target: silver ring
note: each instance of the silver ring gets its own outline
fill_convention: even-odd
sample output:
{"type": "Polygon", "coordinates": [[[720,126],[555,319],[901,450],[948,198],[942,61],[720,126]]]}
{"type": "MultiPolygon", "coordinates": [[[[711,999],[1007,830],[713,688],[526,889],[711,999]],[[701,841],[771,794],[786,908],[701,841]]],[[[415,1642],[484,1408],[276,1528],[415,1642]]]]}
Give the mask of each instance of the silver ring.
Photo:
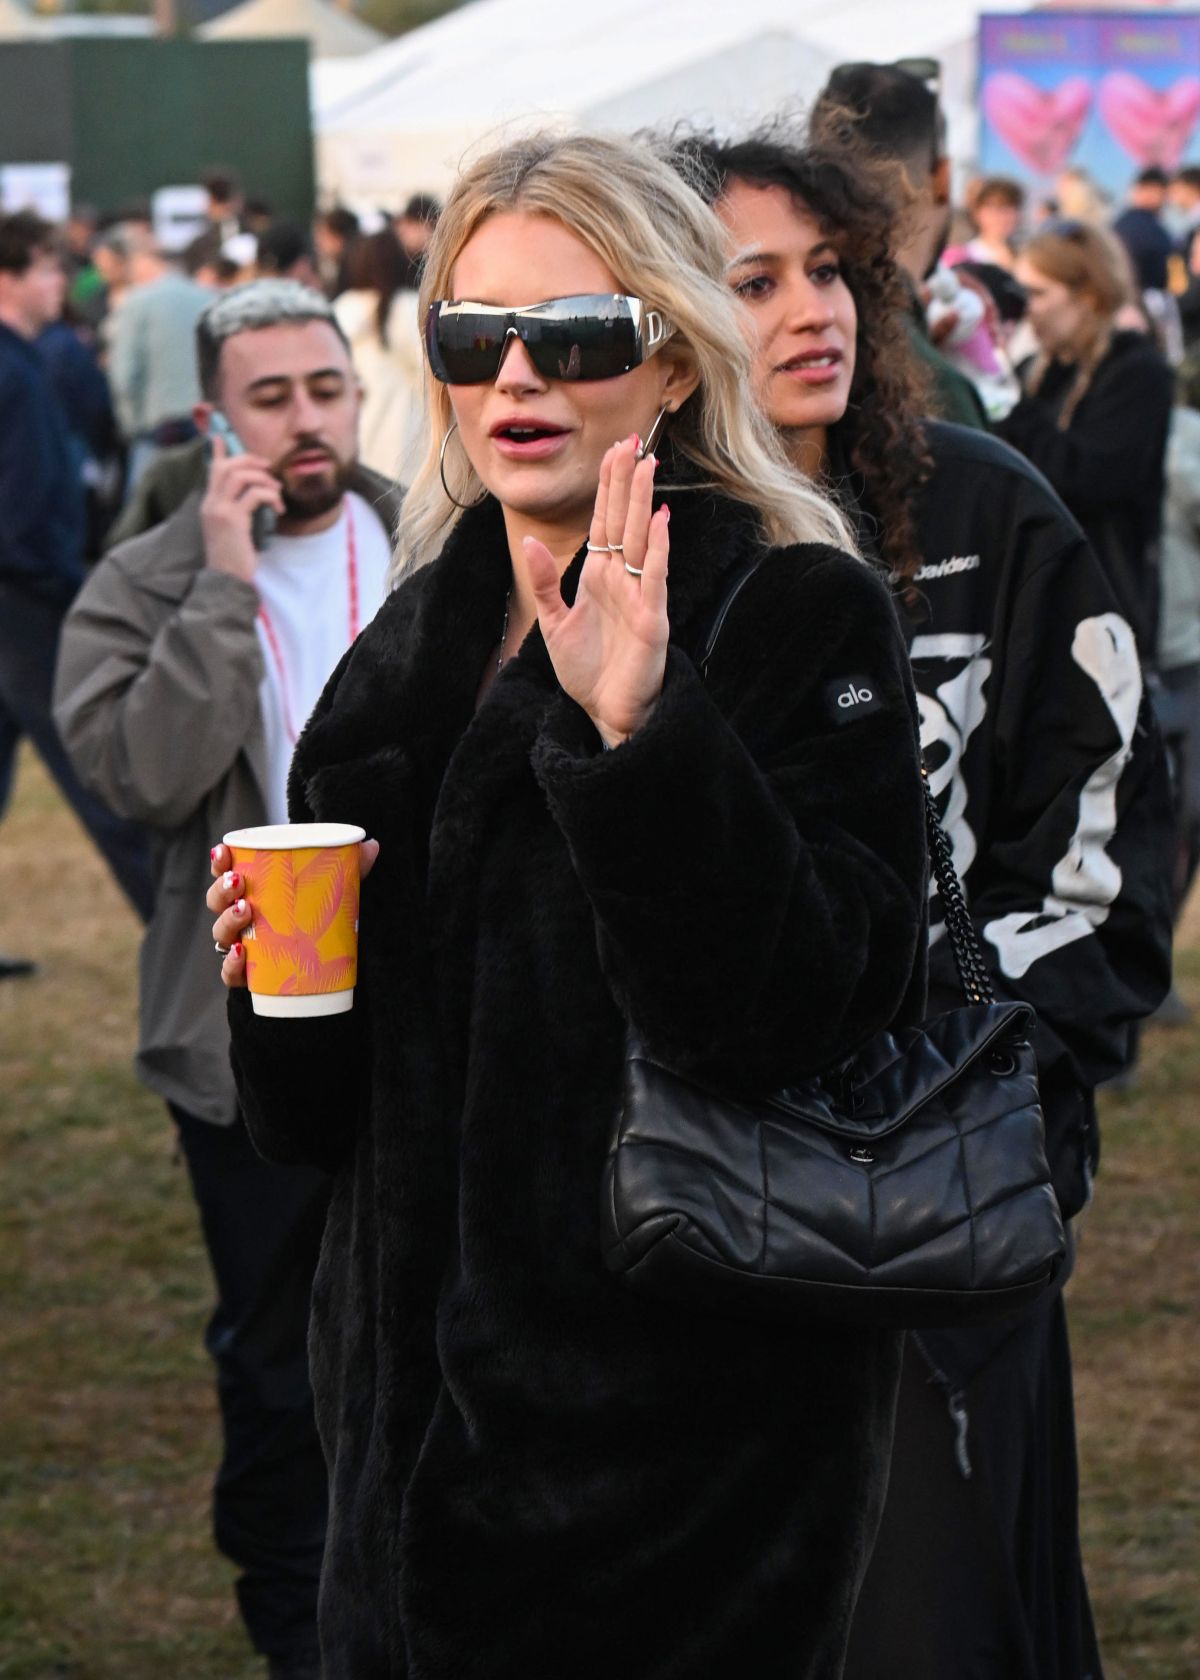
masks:
{"type": "Polygon", "coordinates": [[[230,948],[222,945],[220,943],[214,942],[214,948],[215,952],[223,957],[230,953],[230,948]]]}
{"type": "Polygon", "coordinates": [[[588,539],[586,546],[586,552],[602,552],[609,553],[613,552],[612,548],[606,544],[602,545],[594,544],[588,539]]]}
{"type": "Polygon", "coordinates": [[[610,552],[624,554],[623,545],[619,543],[609,545],[610,552]]]}
{"type": "Polygon", "coordinates": [[[628,561],[624,561],[624,569],[632,576],[637,577],[642,577],[644,569],[632,566],[628,561]]]}

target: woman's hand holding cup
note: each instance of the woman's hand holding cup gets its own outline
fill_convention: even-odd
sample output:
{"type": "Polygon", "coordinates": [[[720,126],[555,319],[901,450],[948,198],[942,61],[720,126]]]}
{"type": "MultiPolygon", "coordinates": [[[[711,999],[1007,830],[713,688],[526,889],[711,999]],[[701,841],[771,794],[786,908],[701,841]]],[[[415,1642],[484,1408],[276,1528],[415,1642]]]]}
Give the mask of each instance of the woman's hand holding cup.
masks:
{"type": "MultiPolygon", "coordinates": [[[[217,916],[212,929],[214,945],[226,949],[221,966],[221,979],[228,989],[246,987],[246,958],[242,935],[253,922],[253,910],[245,895],[245,883],[239,871],[235,869],[229,847],[222,842],[211,849],[211,869],[214,880],[206,896],[206,907],[217,916]]],[[[367,877],[379,853],[379,841],[367,838],[359,847],[360,880],[367,877]]]]}

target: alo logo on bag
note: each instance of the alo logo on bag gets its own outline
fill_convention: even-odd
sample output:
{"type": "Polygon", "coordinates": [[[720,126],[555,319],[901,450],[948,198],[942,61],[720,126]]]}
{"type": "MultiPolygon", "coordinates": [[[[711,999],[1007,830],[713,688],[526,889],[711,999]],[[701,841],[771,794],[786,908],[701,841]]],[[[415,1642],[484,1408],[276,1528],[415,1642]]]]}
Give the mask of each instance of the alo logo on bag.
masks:
{"type": "Polygon", "coordinates": [[[832,721],[838,724],[851,723],[882,708],[882,701],[877,697],[875,681],[864,674],[835,679],[825,685],[824,692],[825,704],[832,721]]]}

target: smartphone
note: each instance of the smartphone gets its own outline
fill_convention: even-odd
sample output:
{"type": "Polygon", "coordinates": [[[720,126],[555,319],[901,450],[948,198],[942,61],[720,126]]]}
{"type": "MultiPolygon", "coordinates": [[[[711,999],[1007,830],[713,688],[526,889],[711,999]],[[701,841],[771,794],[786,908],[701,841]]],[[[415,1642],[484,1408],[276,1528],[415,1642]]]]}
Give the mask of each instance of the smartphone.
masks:
{"type": "MultiPolygon", "coordinates": [[[[214,409],[210,417],[208,434],[209,442],[208,455],[211,462],[212,455],[211,440],[219,437],[224,441],[228,453],[231,457],[247,453],[242,442],[225,415],[220,410],[214,409]]],[[[252,515],[251,528],[252,541],[256,550],[262,551],[276,530],[277,518],[275,510],[266,504],[255,509],[252,515]]]]}

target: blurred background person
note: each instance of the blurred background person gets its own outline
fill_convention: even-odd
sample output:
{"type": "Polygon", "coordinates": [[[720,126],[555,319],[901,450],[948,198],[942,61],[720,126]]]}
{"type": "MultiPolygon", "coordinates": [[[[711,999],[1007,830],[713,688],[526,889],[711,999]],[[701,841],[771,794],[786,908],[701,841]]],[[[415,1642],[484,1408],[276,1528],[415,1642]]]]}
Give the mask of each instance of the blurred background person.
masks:
{"type": "Polygon", "coordinates": [[[244,229],[258,237],[276,220],[274,209],[271,202],[259,195],[245,198],[241,218],[244,229]]]}
{"type": "Polygon", "coordinates": [[[128,484],[132,489],[160,449],[186,442],[197,433],[191,412],[200,398],[195,362],[194,339],[195,324],[212,299],[211,291],[186,274],[150,235],[129,235],[129,286],[112,323],[108,374],[118,419],[129,447],[128,484]]]}
{"type": "Polygon", "coordinates": [[[946,251],[946,260],[952,263],[967,261],[990,264],[1010,272],[1014,268],[1017,243],[1025,201],[1025,191],[1018,182],[1007,177],[994,176],[985,178],[978,183],[970,201],[970,214],[976,232],[965,244],[946,251]]]}
{"type": "Polygon", "coordinates": [[[1184,343],[1178,302],[1172,287],[1178,283],[1177,240],[1165,222],[1170,181],[1165,171],[1156,165],[1142,170],[1132,186],[1128,207],[1113,221],[1113,231],[1126,250],[1148,324],[1169,362],[1175,366],[1183,359],[1184,343]]]}
{"type": "Polygon", "coordinates": [[[1176,298],[1180,315],[1184,354],[1189,354],[1200,341],[1200,165],[1181,168],[1172,180],[1168,193],[1169,228],[1175,241],[1175,250],[1171,263],[1171,289],[1176,298]]]}
{"type": "Polygon", "coordinates": [[[1174,384],[1169,366],[1145,334],[1117,328],[1117,313],[1131,301],[1127,262],[1111,234],[1080,222],[1058,222],[1034,235],[1018,259],[1016,274],[1028,293],[1028,320],[1040,347],[1036,357],[1022,368],[1023,398],[1001,424],[1000,432],[1040,469],[1082,525],[1134,630],[1144,659],[1153,658],[1158,611],[1157,546],[1161,525],[1165,455],[1174,384]]]}
{"type": "Polygon", "coordinates": [[[937,349],[929,334],[922,289],[939,262],[946,245],[951,218],[950,161],[946,146],[946,126],[936,93],[923,80],[899,66],[863,62],[839,66],[833,71],[814,108],[814,122],[830,119],[836,111],[851,123],[860,142],[876,156],[899,166],[909,197],[902,220],[897,226],[895,260],[908,279],[909,310],[907,318],[909,345],[927,375],[929,412],[938,417],[986,430],[988,421],[976,386],[937,349]]]}
{"type": "Polygon", "coordinates": [[[1200,227],[1200,165],[1187,165],[1178,170],[1171,179],[1167,193],[1167,202],[1163,212],[1163,219],[1172,238],[1177,256],[1185,257],[1193,236],[1200,227]]]}
{"type": "Polygon", "coordinates": [[[1137,285],[1141,291],[1166,291],[1168,284],[1168,265],[1174,243],[1162,219],[1162,214],[1166,204],[1169,178],[1160,166],[1150,166],[1140,171],[1131,187],[1127,207],[1113,220],[1112,229],[1128,253],[1137,285]]]}
{"type": "Polygon", "coordinates": [[[322,289],[332,299],[346,289],[346,269],[350,250],[360,231],[359,220],[353,211],[342,205],[336,205],[317,214],[313,226],[313,241],[322,289]]]}
{"type": "Polygon", "coordinates": [[[58,317],[46,325],[34,340],[46,367],[69,434],[76,471],[83,486],[86,512],[85,559],[94,561],[102,550],[105,535],[121,502],[124,457],[109,386],[99,362],[92,335],[79,326],[68,302],[58,317]]]}
{"type": "Polygon", "coordinates": [[[202,172],[200,182],[208,196],[206,211],[211,226],[223,241],[244,230],[244,204],[241,184],[235,172],[222,166],[214,166],[202,172]]]}
{"type": "MultiPolygon", "coordinates": [[[[1176,747],[1176,795],[1179,817],[1179,847],[1174,885],[1176,913],[1182,911],[1200,860],[1200,366],[1193,361],[1181,368],[1177,384],[1178,401],[1172,415],[1166,462],[1166,486],[1161,553],[1161,605],[1157,645],[1157,666],[1164,692],[1164,729],[1170,733],[1176,747]]],[[[1186,1019],[1187,1010],[1176,996],[1173,1019],[1186,1019]]]]}
{"type": "Polygon", "coordinates": [[[51,716],[51,693],[63,619],[84,577],[84,493],[69,434],[36,339],[61,314],[66,284],[53,227],[30,211],[0,215],[0,814],[7,804],[15,774],[15,754],[22,736],[27,736],[66,799],[104,857],[117,882],[144,921],[151,913],[153,894],[147,850],[142,831],[118,817],[82,785],[68,759],[51,716]]]}
{"type": "Polygon", "coordinates": [[[1183,289],[1177,297],[1185,357],[1192,355],[1200,343],[1200,230],[1196,230],[1188,241],[1184,258],[1183,289]]]}
{"type": "Polygon", "coordinates": [[[256,235],[256,269],[258,278],[288,278],[301,284],[320,288],[314,251],[309,233],[301,223],[283,219],[271,219],[256,235]]]}
{"type": "Polygon", "coordinates": [[[418,313],[418,294],[412,287],[413,267],[394,231],[388,226],[357,239],[350,250],[346,267],[347,288],[334,300],[335,315],[350,344],[355,367],[364,389],[360,428],[361,456],[368,467],[408,486],[421,460],[425,431],[423,412],[424,357],[418,313]]]}
{"type": "Polygon", "coordinates": [[[411,196],[394,222],[394,229],[410,265],[410,272],[407,285],[415,289],[419,286],[421,265],[441,213],[441,202],[431,194],[419,193],[411,196]]]}
{"type": "Polygon", "coordinates": [[[133,229],[122,223],[111,223],[97,235],[92,248],[92,261],[104,289],[96,305],[98,342],[102,359],[106,361],[110,347],[112,324],[116,312],[130,284],[130,263],[133,229]]]}
{"type": "Polygon", "coordinates": [[[74,204],[63,229],[63,256],[68,285],[67,304],[77,321],[87,326],[94,333],[107,308],[104,282],[93,260],[93,246],[98,233],[99,215],[94,207],[84,204],[74,204]]]}
{"type": "Polygon", "coordinates": [[[1079,220],[1100,225],[1108,220],[1110,206],[1109,201],[1095,182],[1087,169],[1080,166],[1071,166],[1061,171],[1056,180],[1053,202],[1057,207],[1053,214],[1057,218],[1079,220]]]}

